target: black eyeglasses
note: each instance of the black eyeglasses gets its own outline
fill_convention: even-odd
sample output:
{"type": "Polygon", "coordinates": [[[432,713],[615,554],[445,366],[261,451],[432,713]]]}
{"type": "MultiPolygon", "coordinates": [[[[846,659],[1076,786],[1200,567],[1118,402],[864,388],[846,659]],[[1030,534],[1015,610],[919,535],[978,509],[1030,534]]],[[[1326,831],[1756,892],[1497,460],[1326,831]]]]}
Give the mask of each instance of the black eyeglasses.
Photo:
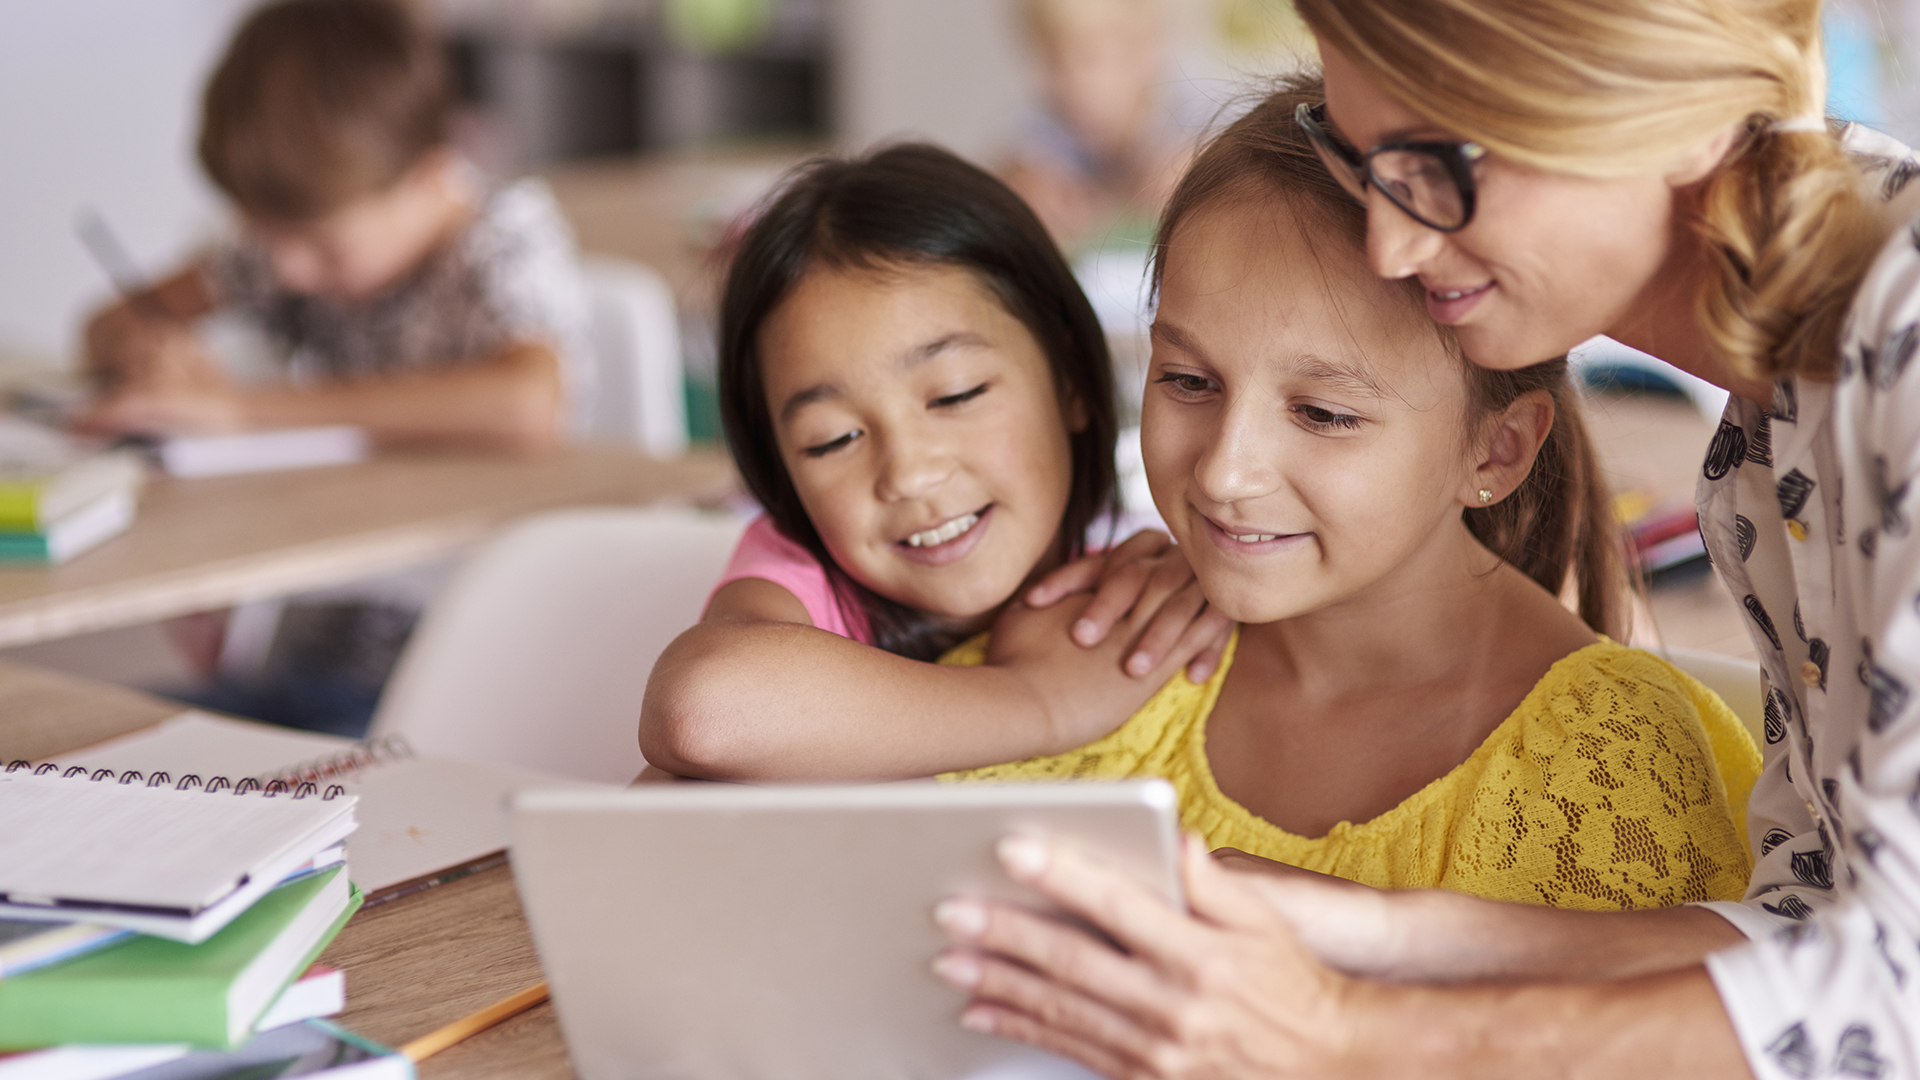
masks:
{"type": "Polygon", "coordinates": [[[1396,206],[1422,224],[1443,232],[1457,232],[1471,222],[1477,202],[1473,166],[1489,152],[1475,142],[1385,141],[1363,154],[1336,138],[1326,125],[1326,105],[1301,104],[1296,109],[1294,116],[1325,165],[1344,189],[1363,202],[1368,184],[1377,188],[1396,206]]]}

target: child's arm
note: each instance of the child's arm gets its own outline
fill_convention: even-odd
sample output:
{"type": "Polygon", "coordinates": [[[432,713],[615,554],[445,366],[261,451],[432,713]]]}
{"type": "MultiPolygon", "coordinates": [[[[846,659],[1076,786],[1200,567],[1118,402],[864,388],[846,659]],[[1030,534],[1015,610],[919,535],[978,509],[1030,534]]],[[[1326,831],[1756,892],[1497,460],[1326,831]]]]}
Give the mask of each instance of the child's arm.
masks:
{"type": "Polygon", "coordinates": [[[802,603],[783,587],[752,577],[730,583],[717,593],[704,621],[683,634],[661,655],[647,687],[640,727],[641,747],[650,763],[674,773],[713,779],[885,779],[920,776],[1064,751],[1098,738],[1119,725],[1227,626],[1219,616],[1207,612],[1189,573],[1183,583],[1152,575],[1106,642],[1091,648],[1075,645],[1067,631],[1087,605],[1077,598],[1040,611],[1017,604],[997,621],[989,665],[955,668],[911,660],[813,627],[802,603]],[[1133,647],[1161,617],[1190,630],[1143,677],[1130,677],[1120,666],[1133,647]]]}
{"type": "Polygon", "coordinates": [[[104,432],[154,434],[351,423],[386,443],[463,443],[533,450],[553,445],[561,438],[562,384],[559,359],[547,345],[513,341],[490,357],[437,369],[301,387],[277,386],[245,388],[234,385],[202,349],[175,349],[166,363],[149,363],[147,372],[118,382],[81,422],[83,427],[104,432]]]}

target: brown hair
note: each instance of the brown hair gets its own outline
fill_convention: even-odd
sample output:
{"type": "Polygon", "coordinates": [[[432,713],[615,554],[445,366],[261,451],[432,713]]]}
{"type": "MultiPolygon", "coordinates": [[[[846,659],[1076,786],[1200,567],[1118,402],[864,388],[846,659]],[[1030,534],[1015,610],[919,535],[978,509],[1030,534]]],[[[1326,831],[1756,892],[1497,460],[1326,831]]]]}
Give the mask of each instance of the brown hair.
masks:
{"type": "MultiPolygon", "coordinates": [[[[1461,368],[1469,390],[1468,422],[1476,425],[1506,409],[1522,395],[1541,389],[1550,395],[1555,409],[1552,427],[1526,479],[1506,499],[1489,506],[1463,509],[1464,522],[1477,540],[1551,593],[1561,596],[1571,582],[1580,616],[1593,630],[1625,639],[1629,589],[1611,497],[1577,407],[1565,357],[1511,371],[1490,371],[1468,363],[1451,329],[1430,324],[1461,368]]],[[[1153,287],[1158,290],[1175,235],[1183,221],[1207,206],[1226,201],[1280,197],[1309,243],[1329,237],[1357,252],[1365,246],[1367,210],[1333,180],[1293,117],[1297,105],[1325,100],[1319,76],[1297,75],[1281,78],[1271,93],[1207,143],[1177,187],[1160,222],[1154,250],[1153,287]]],[[[1384,282],[1417,308],[1422,294],[1414,281],[1384,282]]]]}
{"type": "Polygon", "coordinates": [[[205,90],[198,150],[201,163],[215,183],[245,210],[294,222],[320,217],[356,199],[387,189],[428,152],[448,142],[449,89],[440,46],[403,0],[281,0],[256,9],[240,26],[205,90]]]}
{"type": "Polygon", "coordinates": [[[1736,130],[1735,144],[1686,209],[1688,223],[1714,263],[1696,300],[1699,320],[1715,348],[1746,376],[1773,378],[1787,374],[1832,377],[1845,313],[1884,233],[1861,194],[1859,174],[1821,118],[1826,88],[1818,0],[1307,0],[1297,7],[1314,32],[1415,113],[1515,161],[1544,170],[1594,178],[1654,172],[1723,131],[1736,130]]]}

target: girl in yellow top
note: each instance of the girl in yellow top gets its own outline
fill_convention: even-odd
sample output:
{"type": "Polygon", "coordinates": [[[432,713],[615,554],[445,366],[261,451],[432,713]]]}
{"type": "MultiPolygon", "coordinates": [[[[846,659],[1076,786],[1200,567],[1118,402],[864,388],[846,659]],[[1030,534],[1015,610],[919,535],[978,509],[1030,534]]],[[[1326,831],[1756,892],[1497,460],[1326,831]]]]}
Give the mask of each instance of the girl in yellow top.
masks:
{"type": "MultiPolygon", "coordinates": [[[[951,775],[972,780],[1163,775],[1179,788],[1184,822],[1214,845],[1384,888],[1437,886],[1494,898],[1590,909],[1626,909],[1741,896],[1752,864],[1742,822],[1760,758],[1746,732],[1716,696],[1661,659],[1602,636],[1624,613],[1624,586],[1606,494],[1570,395],[1564,359],[1508,373],[1468,365],[1448,324],[1470,320],[1480,281],[1381,282],[1364,263],[1365,212],[1331,180],[1294,117],[1296,106],[1325,99],[1304,79],[1277,92],[1207,145],[1177,190],[1158,231],[1155,272],[1159,301],[1143,421],[1144,459],[1157,506],[1188,558],[1210,603],[1242,625],[1221,666],[1200,686],[1179,675],[1117,732],[1073,752],[951,775]],[[1578,617],[1557,598],[1577,594],[1578,617]]],[[[1445,148],[1411,146],[1405,166],[1446,168],[1445,148]]],[[[1497,288],[1523,287],[1528,269],[1516,264],[1497,288]]],[[[947,662],[978,662],[978,641],[952,653],[947,662]]]]}

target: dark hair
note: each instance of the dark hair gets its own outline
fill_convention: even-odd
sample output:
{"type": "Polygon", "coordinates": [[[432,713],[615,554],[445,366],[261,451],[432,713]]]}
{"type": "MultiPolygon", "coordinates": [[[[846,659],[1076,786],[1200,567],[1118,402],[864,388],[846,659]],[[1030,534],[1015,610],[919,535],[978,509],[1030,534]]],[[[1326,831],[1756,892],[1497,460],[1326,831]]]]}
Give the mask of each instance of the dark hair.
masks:
{"type": "Polygon", "coordinates": [[[828,553],[799,499],[776,442],[763,379],[758,339],[763,323],[810,270],[821,267],[883,270],[900,266],[941,265],[969,269],[1032,334],[1047,356],[1058,394],[1085,410],[1085,429],[1071,435],[1072,483],[1057,542],[1062,559],[1080,554],[1089,528],[1116,509],[1114,450],[1117,425],[1109,353],[1098,321],[1057,247],[1026,203],[992,175],[933,145],[904,143],[857,159],[818,158],[793,171],[745,232],[729,267],[719,318],[719,402],[724,432],[741,477],[781,533],[803,546],[825,566],[843,610],[863,614],[877,646],[916,659],[931,659],[956,642],[926,614],[873,592],[851,579],[828,553]]]}
{"type": "MultiPolygon", "coordinates": [[[[1544,389],[1555,406],[1553,425],[1523,484],[1498,504],[1463,509],[1465,524],[1476,539],[1551,593],[1559,597],[1572,576],[1582,619],[1594,630],[1624,640],[1630,588],[1610,496],[1578,408],[1564,357],[1512,371],[1488,370],[1469,363],[1450,328],[1432,324],[1444,345],[1466,372],[1470,423],[1499,413],[1524,394],[1544,389]]],[[[1324,91],[1318,75],[1283,76],[1265,98],[1207,143],[1173,193],[1156,234],[1152,284],[1157,293],[1173,238],[1182,222],[1204,207],[1220,201],[1280,196],[1311,245],[1315,236],[1331,236],[1362,250],[1366,236],[1366,211],[1328,172],[1293,116],[1298,105],[1324,102],[1324,91]]],[[[1412,280],[1387,283],[1415,306],[1421,305],[1421,287],[1412,280]]]]}
{"type": "Polygon", "coordinates": [[[284,220],[310,220],[392,185],[427,152],[448,142],[449,87],[440,46],[403,0],[280,0],[254,10],[241,25],[207,84],[197,152],[211,180],[244,209],[284,220]]]}

